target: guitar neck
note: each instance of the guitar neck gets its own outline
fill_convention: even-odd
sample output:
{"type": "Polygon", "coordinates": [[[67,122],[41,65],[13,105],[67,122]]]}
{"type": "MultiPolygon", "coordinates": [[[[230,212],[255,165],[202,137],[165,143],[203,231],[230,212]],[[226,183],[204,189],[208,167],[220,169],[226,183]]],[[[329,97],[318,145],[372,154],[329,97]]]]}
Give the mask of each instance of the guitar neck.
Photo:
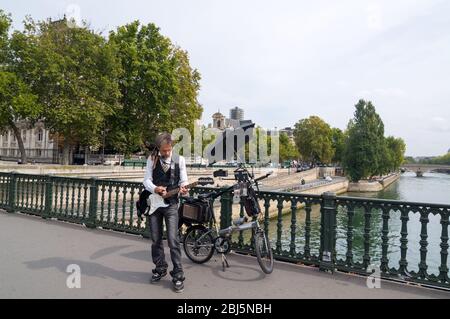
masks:
{"type": "MultiPolygon", "coordinates": [[[[177,194],[180,190],[180,187],[175,188],[167,192],[165,196],[163,196],[163,198],[167,198],[172,197],[172,196],[177,194]]],[[[195,187],[198,183],[199,182],[196,182],[189,184],[184,187],[189,188],[195,187]]]]}

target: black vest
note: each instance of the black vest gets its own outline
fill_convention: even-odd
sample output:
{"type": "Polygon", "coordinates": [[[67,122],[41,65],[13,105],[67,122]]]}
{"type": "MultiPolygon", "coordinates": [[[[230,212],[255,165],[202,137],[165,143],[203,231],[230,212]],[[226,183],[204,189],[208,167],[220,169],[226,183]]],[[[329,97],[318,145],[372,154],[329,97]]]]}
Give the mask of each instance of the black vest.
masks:
{"type": "MultiPolygon", "coordinates": [[[[170,168],[164,173],[160,160],[159,158],[153,171],[153,175],[152,176],[154,185],[159,186],[167,187],[168,192],[171,189],[178,187],[180,179],[180,171],[179,164],[175,162],[175,169],[172,175],[172,163],[170,168]]],[[[171,197],[166,199],[166,202],[170,204],[178,204],[178,194],[171,197]]]]}

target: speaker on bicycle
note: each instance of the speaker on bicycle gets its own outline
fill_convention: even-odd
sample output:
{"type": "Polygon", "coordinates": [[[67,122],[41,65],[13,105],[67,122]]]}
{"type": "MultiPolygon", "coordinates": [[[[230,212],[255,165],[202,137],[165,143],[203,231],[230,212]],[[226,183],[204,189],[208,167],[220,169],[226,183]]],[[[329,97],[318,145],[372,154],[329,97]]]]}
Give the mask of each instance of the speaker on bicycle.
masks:
{"type": "Polygon", "coordinates": [[[249,187],[248,190],[248,195],[244,200],[244,206],[246,213],[249,217],[257,216],[261,213],[261,209],[254,190],[252,189],[254,188],[249,187]]]}
{"type": "Polygon", "coordinates": [[[185,221],[197,223],[204,223],[208,222],[210,218],[209,207],[208,203],[194,198],[186,198],[181,204],[179,208],[179,215],[181,220],[185,221]]]}

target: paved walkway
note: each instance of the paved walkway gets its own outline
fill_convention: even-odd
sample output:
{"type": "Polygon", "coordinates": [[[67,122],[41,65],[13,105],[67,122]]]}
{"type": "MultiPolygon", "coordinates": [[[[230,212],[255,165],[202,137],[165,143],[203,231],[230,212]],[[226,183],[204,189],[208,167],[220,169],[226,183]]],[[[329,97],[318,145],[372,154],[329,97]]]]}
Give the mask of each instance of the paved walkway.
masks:
{"type": "Polygon", "coordinates": [[[436,290],[382,281],[380,289],[367,289],[365,278],[339,273],[333,275],[321,272],[316,268],[305,267],[286,263],[276,262],[274,272],[270,275],[264,275],[259,268],[256,258],[233,254],[229,256],[230,268],[223,272],[221,266],[220,258],[215,258],[203,265],[195,265],[182,255],[186,274],[185,291],[179,295],[172,291],[168,276],[156,285],[148,284],[152,267],[150,256],[150,242],[140,237],[100,230],[91,230],[81,226],[54,221],[47,221],[37,217],[18,214],[8,214],[0,211],[0,298],[172,298],[309,298],[450,298],[450,292],[436,290]],[[81,270],[81,289],[68,289],[66,283],[69,273],[65,271],[70,264],[77,264],[81,270]]]}

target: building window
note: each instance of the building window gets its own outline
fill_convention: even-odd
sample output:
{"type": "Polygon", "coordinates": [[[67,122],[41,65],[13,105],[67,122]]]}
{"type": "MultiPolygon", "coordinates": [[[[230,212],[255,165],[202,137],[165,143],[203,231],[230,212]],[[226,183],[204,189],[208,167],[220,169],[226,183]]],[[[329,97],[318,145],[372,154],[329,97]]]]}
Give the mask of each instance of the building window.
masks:
{"type": "Polygon", "coordinates": [[[42,155],[41,149],[37,149],[36,152],[36,157],[41,157],[42,155]]]}
{"type": "Polygon", "coordinates": [[[43,136],[43,131],[44,130],[40,129],[39,128],[37,136],[37,140],[38,142],[42,142],[43,136]]]}
{"type": "Polygon", "coordinates": [[[26,130],[22,130],[22,138],[23,142],[26,142],[26,137],[27,133],[26,135],[27,131],[26,130]]]}

